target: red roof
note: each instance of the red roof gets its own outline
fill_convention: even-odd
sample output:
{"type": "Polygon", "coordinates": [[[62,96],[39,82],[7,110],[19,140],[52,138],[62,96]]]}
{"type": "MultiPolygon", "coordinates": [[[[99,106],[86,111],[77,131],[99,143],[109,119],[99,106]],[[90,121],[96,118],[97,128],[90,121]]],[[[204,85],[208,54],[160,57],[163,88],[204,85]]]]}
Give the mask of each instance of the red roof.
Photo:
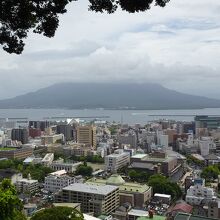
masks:
{"type": "Polygon", "coordinates": [[[178,203],[180,204],[176,204],[174,208],[173,207],[172,211],[180,211],[186,213],[192,213],[193,207],[191,205],[184,203],[178,203]]]}

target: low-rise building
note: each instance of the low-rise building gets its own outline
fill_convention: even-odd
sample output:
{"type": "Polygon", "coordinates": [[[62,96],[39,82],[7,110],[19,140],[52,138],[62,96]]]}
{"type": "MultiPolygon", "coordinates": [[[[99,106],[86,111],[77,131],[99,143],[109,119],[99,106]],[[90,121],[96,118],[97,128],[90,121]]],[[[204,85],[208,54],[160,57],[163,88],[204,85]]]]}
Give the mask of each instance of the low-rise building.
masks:
{"type": "Polygon", "coordinates": [[[171,210],[167,213],[167,217],[168,216],[172,219],[178,214],[176,213],[180,213],[179,212],[192,214],[193,208],[194,207],[184,202],[183,204],[182,202],[175,205],[175,206],[171,208],[171,210]]]}
{"type": "Polygon", "coordinates": [[[62,143],[64,140],[64,135],[62,134],[55,134],[53,135],[49,135],[41,136],[41,143],[42,145],[46,145],[58,143],[62,143]]]}
{"type": "Polygon", "coordinates": [[[113,173],[119,171],[117,170],[125,166],[129,165],[130,161],[130,154],[127,152],[122,151],[124,150],[118,150],[111,154],[105,157],[105,170],[113,173]]]}
{"type": "Polygon", "coordinates": [[[95,178],[90,179],[86,182],[89,184],[98,185],[114,185],[119,187],[120,206],[126,203],[130,203],[133,207],[136,207],[143,208],[146,202],[150,200],[152,195],[152,188],[149,186],[145,184],[134,183],[130,182],[125,182],[123,178],[119,175],[117,174],[113,174],[106,180],[107,179],[95,178]]]}
{"type": "Polygon", "coordinates": [[[30,176],[30,174],[28,178],[23,178],[17,181],[16,181],[15,185],[17,189],[18,192],[21,193],[29,193],[31,194],[39,190],[39,185],[38,180],[32,180],[30,176]]]}
{"type": "Polygon", "coordinates": [[[217,199],[210,201],[208,204],[208,216],[209,218],[213,218],[220,219],[220,200],[218,199],[217,199]]]}
{"type": "Polygon", "coordinates": [[[115,186],[107,185],[94,185],[82,183],[75,183],[62,189],[62,191],[55,195],[55,201],[58,202],[77,203],[81,203],[81,211],[84,213],[94,213],[95,216],[99,215],[103,213],[109,214],[116,210],[116,209],[119,205],[119,187],[115,186]]]}
{"type": "Polygon", "coordinates": [[[68,173],[72,173],[75,172],[77,167],[81,164],[82,164],[82,162],[72,163],[60,163],[54,162],[51,164],[51,168],[55,171],[64,170],[68,173]]]}
{"type": "Polygon", "coordinates": [[[45,155],[41,162],[42,164],[42,165],[46,166],[50,166],[52,163],[54,159],[54,154],[53,153],[49,153],[45,155]]]}
{"type": "Polygon", "coordinates": [[[85,157],[90,155],[94,155],[94,149],[90,147],[86,147],[86,145],[84,144],[80,144],[76,143],[78,144],[67,146],[66,145],[63,149],[63,152],[64,154],[69,156],[72,155],[80,157],[81,156],[85,157]]]}
{"type": "Polygon", "coordinates": [[[51,173],[46,177],[45,178],[44,189],[50,192],[56,192],[78,181],[80,181],[75,177],[71,177],[67,175],[65,170],[62,170],[58,171],[51,173]]]}
{"type": "Polygon", "coordinates": [[[171,195],[166,194],[162,194],[156,193],[154,195],[154,200],[162,203],[169,204],[170,204],[171,200],[171,195]]]}
{"type": "Polygon", "coordinates": [[[171,156],[164,152],[157,152],[157,151],[150,154],[138,154],[131,157],[131,163],[130,168],[135,169],[148,171],[156,173],[161,173],[165,175],[170,177],[178,171],[178,170],[181,166],[181,164],[178,164],[178,158],[175,156],[171,156]]]}
{"type": "Polygon", "coordinates": [[[200,205],[204,203],[213,200],[215,197],[216,199],[215,193],[213,188],[205,187],[205,180],[199,181],[200,180],[199,178],[197,182],[196,178],[194,181],[194,185],[192,186],[187,190],[186,199],[185,199],[188,204],[193,205],[200,205]]]}
{"type": "Polygon", "coordinates": [[[10,148],[11,147],[7,148],[1,148],[0,151],[0,158],[17,159],[24,159],[32,155],[33,153],[33,149],[28,147],[14,148],[10,148]]]}

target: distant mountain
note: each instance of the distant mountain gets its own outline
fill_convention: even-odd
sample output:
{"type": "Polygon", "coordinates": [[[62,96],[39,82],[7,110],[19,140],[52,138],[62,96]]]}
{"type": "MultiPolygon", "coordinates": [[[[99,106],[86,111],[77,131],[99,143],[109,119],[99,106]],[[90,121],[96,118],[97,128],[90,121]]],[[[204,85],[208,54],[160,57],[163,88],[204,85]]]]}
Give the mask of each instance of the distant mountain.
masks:
{"type": "Polygon", "coordinates": [[[96,108],[119,109],[181,109],[208,108],[220,107],[220,100],[217,100],[203,97],[190,95],[171,90],[157,84],[149,84],[123,83],[119,84],[107,83],[60,83],[37,91],[18,96],[14,98],[2,100],[0,102],[0,108],[66,108],[73,109],[96,108]]]}

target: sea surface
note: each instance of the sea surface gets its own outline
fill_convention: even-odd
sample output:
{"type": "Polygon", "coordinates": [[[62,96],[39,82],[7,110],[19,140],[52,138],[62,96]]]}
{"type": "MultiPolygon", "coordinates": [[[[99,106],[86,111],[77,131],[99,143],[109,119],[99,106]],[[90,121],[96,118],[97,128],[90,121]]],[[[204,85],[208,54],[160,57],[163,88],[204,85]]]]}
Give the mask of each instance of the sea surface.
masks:
{"type": "Polygon", "coordinates": [[[116,122],[120,122],[129,124],[133,125],[137,123],[144,124],[148,122],[153,120],[164,119],[170,119],[180,121],[193,121],[195,115],[211,115],[220,116],[220,108],[208,108],[204,109],[200,109],[180,110],[115,110],[93,109],[76,110],[54,109],[0,109],[0,120],[6,118],[9,120],[59,120],[69,118],[79,118],[83,120],[92,120],[96,118],[102,120],[111,122],[115,121],[116,122]]]}

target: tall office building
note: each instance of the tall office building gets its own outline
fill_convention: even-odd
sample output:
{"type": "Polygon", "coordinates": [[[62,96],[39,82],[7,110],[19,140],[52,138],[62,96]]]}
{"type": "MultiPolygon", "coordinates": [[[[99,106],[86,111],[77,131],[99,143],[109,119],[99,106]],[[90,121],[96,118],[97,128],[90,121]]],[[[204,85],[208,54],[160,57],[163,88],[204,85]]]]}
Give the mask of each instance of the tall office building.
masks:
{"type": "Polygon", "coordinates": [[[84,144],[90,147],[91,146],[95,148],[96,148],[96,127],[92,126],[78,126],[77,129],[77,142],[83,144],[84,144]]]}
{"type": "Polygon", "coordinates": [[[206,132],[213,129],[218,129],[220,126],[220,116],[197,116],[194,118],[195,122],[196,135],[197,137],[201,136],[205,136],[203,135],[204,134],[200,135],[201,131],[208,133],[206,132]]]}
{"type": "Polygon", "coordinates": [[[21,141],[22,144],[24,144],[28,143],[28,130],[25,128],[15,128],[17,129],[12,129],[11,135],[11,139],[14,140],[21,141]]]}
{"type": "Polygon", "coordinates": [[[57,133],[59,134],[63,134],[65,138],[66,142],[67,141],[75,140],[75,127],[71,125],[67,124],[59,124],[61,125],[57,125],[57,133]]]}
{"type": "Polygon", "coordinates": [[[45,131],[45,127],[46,128],[50,127],[50,122],[48,121],[29,121],[29,128],[34,128],[42,130],[40,131],[45,131]]]}

